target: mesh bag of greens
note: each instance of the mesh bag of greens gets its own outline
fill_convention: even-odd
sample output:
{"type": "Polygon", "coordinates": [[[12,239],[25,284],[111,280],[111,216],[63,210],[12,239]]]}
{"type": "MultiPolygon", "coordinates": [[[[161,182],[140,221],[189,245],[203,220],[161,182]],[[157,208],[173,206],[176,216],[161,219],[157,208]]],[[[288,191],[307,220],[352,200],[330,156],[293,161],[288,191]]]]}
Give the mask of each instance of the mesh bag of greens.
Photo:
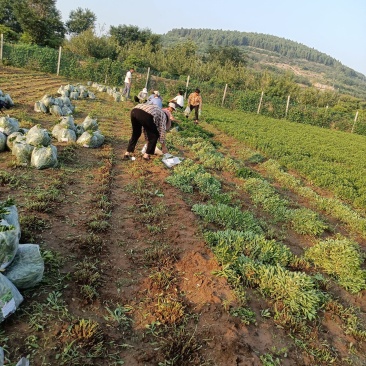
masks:
{"type": "Polygon", "coordinates": [[[10,135],[11,133],[16,132],[19,130],[19,123],[17,119],[8,117],[1,117],[0,120],[0,132],[1,132],[6,135],[10,135]]]}
{"type": "Polygon", "coordinates": [[[44,261],[41,255],[40,250],[38,244],[20,244],[17,252],[13,260],[9,266],[5,269],[4,275],[19,289],[25,289],[33,287],[39,283],[42,279],[44,271],[44,261]]]}
{"type": "Polygon", "coordinates": [[[21,236],[21,231],[20,227],[18,211],[16,207],[13,203],[13,200],[10,199],[2,203],[0,200],[0,218],[4,219],[8,224],[14,226],[15,229],[17,233],[19,240],[21,236]]]}
{"type": "Polygon", "coordinates": [[[104,141],[104,136],[98,131],[90,132],[86,131],[78,138],[77,143],[83,146],[84,147],[96,148],[102,145],[104,141]]]}
{"type": "Polygon", "coordinates": [[[79,137],[85,132],[84,128],[80,125],[77,125],[76,123],[75,128],[76,136],[79,137]]]}
{"type": "Polygon", "coordinates": [[[7,138],[6,137],[1,131],[0,134],[0,152],[4,151],[6,147],[7,138]]]}
{"type": "Polygon", "coordinates": [[[36,103],[35,101],[34,107],[34,111],[37,112],[42,112],[40,105],[40,103],[42,102],[38,101],[36,103]]]}
{"type": "Polygon", "coordinates": [[[9,94],[5,94],[3,97],[6,102],[9,103],[10,106],[14,106],[15,105],[9,94]]]}
{"type": "Polygon", "coordinates": [[[85,131],[89,130],[90,131],[94,131],[98,130],[98,125],[97,120],[92,118],[89,116],[87,116],[83,122],[81,124],[85,131]]]}
{"type": "Polygon", "coordinates": [[[64,116],[66,117],[62,117],[61,121],[59,122],[59,126],[60,125],[65,128],[75,130],[75,124],[73,116],[64,116]]]}
{"type": "Polygon", "coordinates": [[[76,134],[74,130],[70,129],[63,128],[60,132],[58,137],[58,141],[61,142],[75,142],[76,140],[76,134]]]}
{"type": "Polygon", "coordinates": [[[90,147],[91,141],[93,136],[91,132],[86,131],[84,132],[83,132],[81,136],[77,139],[77,143],[83,146],[84,147],[90,147]]]}
{"type": "Polygon", "coordinates": [[[0,274],[0,322],[1,322],[13,313],[14,313],[24,299],[18,290],[11,281],[4,276],[5,275],[0,274]]]}
{"type": "Polygon", "coordinates": [[[38,112],[48,113],[48,107],[41,101],[39,101],[35,103],[34,108],[35,111],[38,112]]]}
{"type": "Polygon", "coordinates": [[[50,113],[55,116],[61,116],[63,115],[61,107],[58,105],[55,104],[49,107],[49,109],[50,113]]]}
{"type": "Polygon", "coordinates": [[[79,93],[76,91],[74,91],[70,93],[70,97],[68,97],[72,100],[77,100],[79,97],[79,93]]]}
{"type": "Polygon", "coordinates": [[[73,110],[68,106],[65,106],[65,104],[62,108],[62,115],[65,116],[71,115],[73,114],[73,110]]]}
{"type": "Polygon", "coordinates": [[[16,142],[25,141],[25,137],[23,133],[19,131],[18,132],[14,132],[7,137],[6,144],[10,151],[12,149],[14,142],[16,142]]]}
{"type": "Polygon", "coordinates": [[[54,99],[53,97],[49,95],[45,95],[41,100],[42,103],[48,108],[52,105],[54,104],[54,99]]]}
{"type": "Polygon", "coordinates": [[[28,132],[26,136],[26,142],[31,145],[36,146],[40,145],[47,146],[51,143],[51,138],[47,130],[40,127],[42,126],[38,125],[34,125],[28,132]]]}
{"type": "Polygon", "coordinates": [[[32,150],[31,161],[31,165],[41,170],[42,169],[51,168],[56,166],[58,162],[57,157],[57,149],[54,145],[50,145],[46,147],[35,147],[33,151],[32,150]]]}
{"type": "Polygon", "coordinates": [[[59,124],[56,124],[53,128],[51,132],[52,136],[58,140],[59,137],[62,132],[62,131],[64,128],[61,124],[57,123],[59,124]]]}
{"type": "Polygon", "coordinates": [[[0,270],[5,269],[11,262],[14,258],[19,246],[19,240],[18,233],[14,226],[9,224],[5,219],[0,219],[0,270]]]}
{"type": "Polygon", "coordinates": [[[31,159],[32,152],[34,148],[34,146],[28,144],[22,141],[23,142],[16,142],[13,144],[12,153],[16,158],[17,163],[21,165],[27,165],[30,163],[31,159]]]}

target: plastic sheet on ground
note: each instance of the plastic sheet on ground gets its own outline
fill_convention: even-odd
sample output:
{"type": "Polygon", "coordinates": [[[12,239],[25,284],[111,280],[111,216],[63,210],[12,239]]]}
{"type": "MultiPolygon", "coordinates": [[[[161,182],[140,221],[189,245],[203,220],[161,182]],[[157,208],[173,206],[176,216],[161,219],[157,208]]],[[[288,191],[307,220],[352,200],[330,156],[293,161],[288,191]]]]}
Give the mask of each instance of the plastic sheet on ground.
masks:
{"type": "Polygon", "coordinates": [[[170,154],[164,154],[162,160],[163,163],[169,168],[171,168],[176,165],[181,163],[183,160],[182,158],[176,157],[170,154]]]}

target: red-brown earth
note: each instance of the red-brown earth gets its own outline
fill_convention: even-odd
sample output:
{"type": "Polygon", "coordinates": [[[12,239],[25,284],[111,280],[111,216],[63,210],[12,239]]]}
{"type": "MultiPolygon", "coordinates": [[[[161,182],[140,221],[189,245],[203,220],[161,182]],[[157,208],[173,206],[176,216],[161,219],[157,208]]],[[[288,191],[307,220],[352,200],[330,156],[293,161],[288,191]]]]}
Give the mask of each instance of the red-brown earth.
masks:
{"type": "MultiPolygon", "coordinates": [[[[258,365],[366,365],[365,343],[346,333],[340,315],[328,309],[304,329],[290,333],[289,329],[262,315],[261,311],[271,308],[271,304],[254,289],[245,289],[246,307],[255,313],[255,323],[246,324],[229,310],[242,305],[225,278],[217,275],[222,269],[206,244],[203,235],[204,224],[191,210],[192,204],[200,200],[199,194],[184,194],[165,181],[171,172],[156,156],[151,162],[143,161],[139,153],[144,141],[139,142],[135,161],[125,161],[123,157],[130,134],[129,112],[134,105],[130,102],[115,102],[108,93],[98,92],[89,87],[97,96],[96,100],[76,100],[75,123],[81,123],[88,114],[97,118],[101,132],[107,137],[101,148],[93,149],[53,141],[58,151],[60,166],[54,169],[37,170],[31,167],[16,166],[10,151],[0,153],[0,201],[10,197],[14,199],[19,212],[22,232],[21,243],[39,243],[45,257],[46,269],[43,281],[34,289],[22,291],[24,301],[16,312],[1,324],[0,345],[5,348],[7,360],[14,363],[22,356],[29,356],[32,366],[45,365],[258,365]]],[[[0,73],[0,89],[10,94],[16,106],[5,113],[18,119],[23,128],[39,124],[50,131],[58,121],[58,117],[35,112],[32,106],[46,94],[56,96],[59,86],[78,82],[52,75],[1,66],[0,73]]],[[[240,159],[241,144],[203,121],[200,126],[216,134],[214,139],[221,143],[221,152],[240,159]]],[[[332,282],[330,292],[344,306],[354,305],[361,308],[361,321],[365,310],[364,294],[352,296],[332,282]]],[[[298,256],[312,243],[312,239],[288,230],[282,239],[298,256]]],[[[250,209],[257,217],[268,218],[268,214],[253,206],[248,195],[242,191],[240,197],[244,209],[250,209]]],[[[218,173],[225,191],[236,189],[236,178],[226,173],[218,173]]],[[[307,201],[283,189],[282,194],[298,204],[307,207],[307,201]]],[[[192,157],[189,149],[180,148],[181,156],[192,157]]],[[[333,220],[332,225],[346,232],[341,224],[333,220]]],[[[257,166],[250,166],[263,174],[257,166]]]]}

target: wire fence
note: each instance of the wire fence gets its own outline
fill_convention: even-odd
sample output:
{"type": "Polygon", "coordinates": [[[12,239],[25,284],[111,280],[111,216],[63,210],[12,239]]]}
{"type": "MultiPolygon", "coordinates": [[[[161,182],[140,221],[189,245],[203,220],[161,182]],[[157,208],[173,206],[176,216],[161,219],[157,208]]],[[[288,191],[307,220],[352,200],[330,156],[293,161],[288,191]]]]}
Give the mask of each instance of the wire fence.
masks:
{"type": "MultiPolygon", "coordinates": [[[[246,90],[225,85],[199,81],[185,76],[177,80],[163,78],[166,73],[144,68],[137,68],[132,91],[137,92],[147,85],[149,89],[159,90],[162,95],[168,98],[175,96],[178,90],[184,90],[187,95],[197,87],[201,89],[204,102],[225,108],[241,110],[252,113],[256,113],[278,119],[285,118],[290,121],[366,135],[366,110],[340,110],[335,107],[321,107],[301,104],[289,96],[285,98],[270,95],[263,91],[246,90]]],[[[117,87],[123,85],[126,69],[122,62],[108,59],[101,60],[82,57],[70,52],[32,45],[4,43],[1,37],[0,59],[3,65],[18,67],[54,74],[58,74],[78,81],[90,81],[117,87]]]]}

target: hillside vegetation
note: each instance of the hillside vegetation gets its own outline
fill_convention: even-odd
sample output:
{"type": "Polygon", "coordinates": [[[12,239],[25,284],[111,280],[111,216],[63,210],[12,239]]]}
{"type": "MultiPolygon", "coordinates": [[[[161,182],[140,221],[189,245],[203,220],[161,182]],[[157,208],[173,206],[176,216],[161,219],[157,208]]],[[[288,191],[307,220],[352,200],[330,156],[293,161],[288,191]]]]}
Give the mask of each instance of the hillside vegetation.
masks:
{"type": "Polygon", "coordinates": [[[210,46],[217,47],[237,47],[242,51],[244,59],[248,67],[261,70],[270,70],[279,74],[286,70],[290,70],[294,72],[297,77],[298,82],[334,90],[338,90],[343,93],[348,93],[365,97],[366,95],[366,76],[344,65],[340,62],[328,55],[302,44],[283,38],[266,34],[232,31],[205,29],[190,29],[183,28],[179,29],[174,29],[166,33],[162,38],[164,45],[171,47],[179,43],[187,40],[191,40],[195,42],[201,52],[207,52],[210,46]]]}

